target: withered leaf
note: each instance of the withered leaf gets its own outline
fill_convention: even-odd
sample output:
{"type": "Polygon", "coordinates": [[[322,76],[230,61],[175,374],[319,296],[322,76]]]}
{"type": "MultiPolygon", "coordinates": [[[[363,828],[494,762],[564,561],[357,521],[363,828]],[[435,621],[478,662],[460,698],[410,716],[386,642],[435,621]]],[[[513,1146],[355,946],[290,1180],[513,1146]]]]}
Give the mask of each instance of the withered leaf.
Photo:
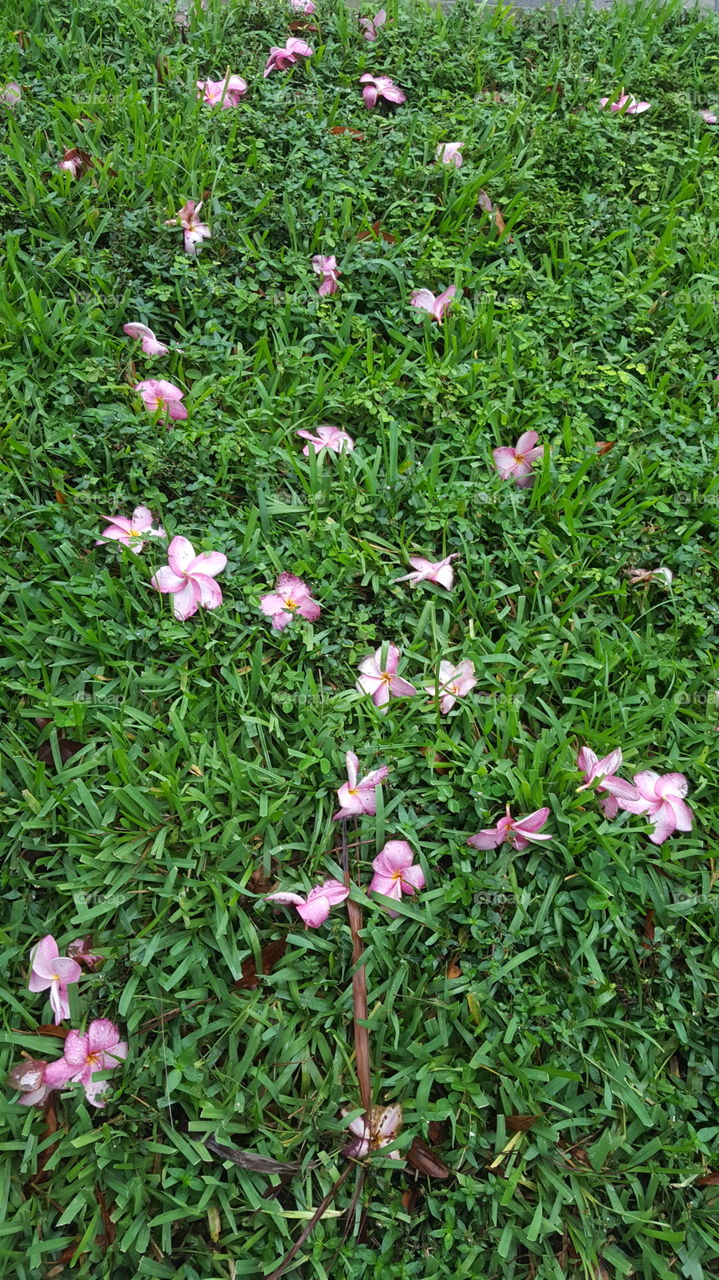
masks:
{"type": "Polygon", "coordinates": [[[283,956],[286,949],[286,939],[284,938],[269,943],[261,950],[261,970],[259,976],[253,957],[247,957],[242,964],[242,976],[232,984],[230,990],[252,990],[260,986],[260,976],[265,976],[269,974],[283,956]]]}
{"type": "Polygon", "coordinates": [[[250,1171],[264,1173],[283,1173],[296,1171],[302,1168],[301,1162],[279,1162],[252,1152],[242,1150],[218,1143],[214,1138],[209,1137],[205,1139],[205,1145],[212,1153],[230,1161],[239,1167],[250,1171]]]}
{"type": "Polygon", "coordinates": [[[356,240],[362,240],[367,239],[374,235],[374,237],[381,237],[385,242],[394,244],[397,243],[397,238],[382,229],[380,221],[376,220],[372,225],[371,230],[364,230],[356,234],[356,240]]]}
{"type": "Polygon", "coordinates": [[[289,23],[289,30],[293,31],[297,30],[305,32],[316,32],[320,29],[317,25],[306,20],[298,19],[289,23]]]}
{"type": "Polygon", "coordinates": [[[357,140],[365,140],[365,136],[361,131],[345,126],[334,126],[329,129],[330,134],[335,135],[340,135],[347,134],[357,140]]]}
{"type": "Polygon", "coordinates": [[[595,448],[598,455],[603,455],[609,452],[614,447],[615,441],[597,441],[595,444],[595,448]]]}
{"type": "Polygon", "coordinates": [[[714,1171],[698,1179],[697,1178],[696,1186],[712,1186],[719,1185],[719,1171],[714,1171]]]}
{"type": "Polygon", "coordinates": [[[450,1176],[450,1169],[439,1157],[422,1139],[415,1137],[406,1157],[407,1166],[426,1176],[444,1180],[450,1176]]]}
{"type": "Polygon", "coordinates": [[[505,1116],[506,1131],[511,1132],[526,1131],[532,1128],[535,1123],[542,1118],[542,1114],[534,1115],[517,1114],[505,1116]]]}
{"type": "Polygon", "coordinates": [[[69,1032],[69,1028],[65,1028],[51,1024],[44,1024],[35,1028],[35,1033],[40,1035],[56,1037],[65,1040],[69,1032]]]}
{"type": "Polygon", "coordinates": [[[96,1243],[105,1251],[114,1243],[116,1232],[115,1225],[108,1212],[104,1196],[100,1188],[95,1186],[95,1194],[101,1213],[104,1229],[104,1234],[96,1237],[96,1243]]]}
{"type": "MultiPolygon", "coordinates": [[[[79,742],[63,736],[62,732],[58,732],[58,751],[62,765],[66,764],[69,759],[86,745],[79,742]]],[[[38,760],[50,768],[54,768],[55,762],[51,742],[48,740],[40,745],[36,753],[38,760]]]]}

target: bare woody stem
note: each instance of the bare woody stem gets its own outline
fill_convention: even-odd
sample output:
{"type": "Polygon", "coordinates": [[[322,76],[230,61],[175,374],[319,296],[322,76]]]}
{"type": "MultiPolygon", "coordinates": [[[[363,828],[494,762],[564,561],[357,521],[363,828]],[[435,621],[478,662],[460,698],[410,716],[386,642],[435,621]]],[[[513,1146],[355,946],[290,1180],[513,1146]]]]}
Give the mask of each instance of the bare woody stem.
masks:
{"type": "MultiPolygon", "coordinates": [[[[354,970],[352,979],[355,1053],[360,1100],[365,1113],[366,1133],[370,1131],[372,1096],[369,1033],[366,1024],[368,1017],[366,971],[364,965],[358,964],[363,949],[360,934],[362,923],[362,910],[349,896],[346,901],[352,940],[352,959],[354,970]]],[[[346,821],[342,820],[342,862],[345,888],[351,889],[346,821]]]]}

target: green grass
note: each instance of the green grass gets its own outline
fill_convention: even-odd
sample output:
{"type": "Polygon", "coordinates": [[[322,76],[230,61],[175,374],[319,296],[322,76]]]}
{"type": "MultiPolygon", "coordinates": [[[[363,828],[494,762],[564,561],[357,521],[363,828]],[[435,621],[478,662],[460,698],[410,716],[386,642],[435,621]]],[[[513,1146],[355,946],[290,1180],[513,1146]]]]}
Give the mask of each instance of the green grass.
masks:
{"type": "Polygon", "coordinates": [[[447,16],[407,3],[370,46],[337,0],[318,0],[312,62],[262,80],[269,45],[286,41],[288,14],[275,2],[198,6],[185,39],[162,0],[14,0],[1,17],[4,76],[23,85],[23,102],[2,114],[1,460],[5,530],[2,567],[3,1064],[58,1052],[38,1029],[51,1015],[26,987],[30,946],[51,931],[62,945],[89,931],[106,963],[72,989],[73,1025],[112,1016],[131,1046],[102,1112],[71,1091],[56,1098],[57,1133],[3,1091],[0,1276],[230,1280],[271,1274],[346,1165],[340,1107],[359,1107],[352,1038],[351,940],[343,907],[317,932],[261,901],[269,883],[292,889],[341,872],[336,794],[350,747],[367,767],[392,766],[376,819],[363,818],[350,861],[363,910],[374,1099],[404,1104],[403,1153],[415,1136],[432,1143],[452,1176],[414,1181],[401,1162],[374,1159],[343,1241],[357,1175],[352,1174],[286,1274],[316,1279],[468,1277],[496,1280],[698,1280],[719,1274],[716,1187],[719,1085],[716,850],[717,702],[717,450],[719,137],[695,113],[719,104],[718,20],[677,5],[528,16],[461,3],[447,16]],[[145,501],[169,532],[227,553],[223,608],[179,623],[148,583],[165,544],[149,544],[141,557],[94,543],[107,517],[145,501]],[[627,768],[685,773],[695,830],[653,847],[643,818],[604,819],[592,795],[577,792],[576,748],[586,741],[600,753],[621,744],[627,768]],[[358,660],[387,639],[403,646],[403,674],[421,686],[443,658],[474,660],[479,685],[447,718],[422,697],[395,703],[383,719],[353,691],[358,660]],[[372,857],[389,837],[411,840],[428,885],[393,921],[366,894],[372,857]],[[515,814],[550,805],[553,842],[525,853],[472,851],[466,837],[495,821],[509,800],[515,814]],[[321,621],[273,633],[257,604],[282,568],[306,578],[323,607],[321,621]],[[533,428],[552,449],[531,493],[497,478],[490,451],[533,428]],[[130,388],[142,376],[167,377],[184,388],[191,417],[168,432],[153,423],[130,388]],[[454,592],[393,585],[411,555],[456,552],[454,592]],[[240,109],[214,113],[195,101],[194,82],[230,67],[251,85],[240,109]],[[204,191],[212,239],[194,262],[165,220],[204,191]],[[351,457],[304,460],[296,429],[341,424],[358,442],[351,457]],[[283,1178],[241,1170],[208,1151],[204,1139],[299,1163],[303,1172],[283,1178]],[[392,75],[409,99],[393,116],[364,110],[357,81],[366,69],[392,75]],[[457,284],[460,297],[440,329],[408,307],[411,289],[457,284]],[[184,351],[150,362],[121,330],[138,319],[184,351]],[[596,100],[623,87],[654,106],[637,119],[598,114],[596,100]],[[286,951],[259,987],[231,990],[271,942],[286,938],[286,951]],[[311,255],[334,252],[342,272],[339,296],[320,301],[311,255]],[[672,589],[629,587],[625,569],[665,564],[675,573],[672,589]],[[55,163],[73,145],[91,153],[96,167],[75,183],[55,163]],[[460,172],[432,164],[437,143],[466,141],[460,172]],[[476,204],[482,189],[503,211],[502,235],[476,204]],[[356,237],[378,220],[393,240],[356,237]]]}

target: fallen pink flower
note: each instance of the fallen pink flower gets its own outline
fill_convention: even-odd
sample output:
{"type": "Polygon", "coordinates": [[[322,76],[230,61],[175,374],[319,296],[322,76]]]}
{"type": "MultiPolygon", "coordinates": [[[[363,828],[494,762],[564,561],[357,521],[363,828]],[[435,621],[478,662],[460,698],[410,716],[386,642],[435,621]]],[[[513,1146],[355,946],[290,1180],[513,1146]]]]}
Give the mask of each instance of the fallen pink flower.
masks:
{"type": "Polygon", "coordinates": [[[391,697],[409,697],[416,693],[415,687],[397,674],[400,655],[400,649],[393,644],[386,645],[386,664],[382,666],[383,646],[379,646],[374,655],[368,655],[359,664],[360,675],[356,686],[359,691],[370,695],[375,706],[379,708],[385,708],[391,697]]]}
{"type": "Polygon", "coordinates": [[[345,900],[349,894],[349,890],[337,880],[330,878],[323,883],[312,888],[306,897],[290,892],[276,892],[266,896],[266,901],[273,901],[285,905],[294,905],[303,922],[310,928],[319,928],[327,919],[331,908],[345,900]]]}
{"type": "Polygon", "coordinates": [[[92,944],[92,940],[90,934],[83,937],[76,939],[68,945],[68,956],[84,965],[88,970],[94,970],[99,963],[101,963],[104,957],[92,954],[90,948],[92,944]]]}
{"type": "Polygon", "coordinates": [[[166,355],[169,351],[169,347],[159,341],[153,331],[147,326],[140,323],[133,322],[123,325],[124,332],[131,338],[140,340],[143,352],[149,355],[166,355]]]}
{"type": "Polygon", "coordinates": [[[181,402],[186,394],[168,380],[147,379],[135,384],[134,390],[140,393],[142,400],[148,412],[155,413],[159,411],[174,421],[188,419],[188,410],[181,402]]]}
{"type": "Polygon", "coordinates": [[[238,75],[228,75],[224,80],[214,81],[209,79],[196,81],[198,96],[202,96],[203,102],[207,105],[213,106],[220,105],[222,109],[238,107],[242,98],[247,92],[248,87],[246,81],[238,75]]]}
{"type": "Polygon", "coordinates": [[[711,125],[719,123],[719,116],[714,112],[708,109],[698,110],[698,114],[704,122],[711,125]]]}
{"type": "Polygon", "coordinates": [[[535,461],[543,456],[544,446],[535,446],[539,437],[537,431],[527,431],[521,435],[513,448],[507,447],[496,448],[492,451],[495,467],[502,479],[506,479],[513,475],[518,487],[527,488],[532,487],[535,478],[531,471],[535,461]]]}
{"type": "Polygon", "coordinates": [[[373,76],[368,73],[360,76],[360,83],[365,86],[362,90],[362,94],[365,105],[368,109],[373,109],[380,99],[396,104],[406,103],[406,96],[402,90],[394,84],[390,77],[382,76],[373,76]]]}
{"type": "Polygon", "coordinates": [[[635,814],[648,816],[653,824],[653,831],[649,838],[653,844],[661,844],[677,830],[687,832],[692,829],[693,815],[691,808],[684,802],[688,791],[688,783],[686,777],[678,772],[661,775],[649,769],[633,776],[637,795],[632,799],[619,799],[620,808],[635,814]]]}
{"type": "Polygon", "coordinates": [[[346,763],[348,782],[338,789],[338,798],[342,807],[333,817],[333,821],[363,814],[371,816],[376,814],[376,789],[389,774],[388,766],[382,766],[358,780],[359,760],[355,753],[348,751],[346,755],[346,763]]]}
{"type": "MultiPolygon", "coordinates": [[[[389,840],[372,863],[374,873],[368,892],[376,892],[400,902],[403,895],[411,895],[425,887],[425,878],[421,866],[413,864],[413,851],[408,842],[403,840],[389,840]]],[[[389,907],[388,914],[395,917],[399,914],[389,907]]]]}
{"type": "Polygon", "coordinates": [[[438,683],[424,686],[425,691],[432,696],[438,696],[441,714],[447,714],[454,705],[457,699],[464,696],[472,690],[477,684],[474,665],[470,660],[463,660],[456,666],[442,659],[439,666],[439,676],[438,683]]]}
{"type": "Polygon", "coordinates": [[[165,225],[170,226],[180,226],[183,231],[184,248],[188,255],[195,257],[203,240],[211,238],[211,233],[208,225],[200,221],[199,216],[203,201],[196,204],[194,200],[187,200],[174,218],[166,220],[165,225]]]}
{"type": "Polygon", "coordinates": [[[585,781],[577,789],[578,793],[591,788],[594,783],[598,783],[596,790],[600,792],[607,792],[606,796],[599,797],[599,802],[605,816],[609,819],[615,818],[621,806],[621,800],[632,800],[636,798],[636,789],[628,782],[616,775],[616,771],[622,764],[622,749],[616,749],[603,758],[599,758],[589,747],[585,746],[580,749],[577,758],[577,766],[583,773],[585,781]]]}
{"type": "Polygon", "coordinates": [[[636,568],[627,569],[627,575],[631,585],[637,585],[654,581],[660,582],[667,586],[671,585],[674,576],[671,570],[665,566],[660,566],[653,570],[648,570],[636,568]]]}
{"type": "Polygon", "coordinates": [[[62,160],[58,161],[57,168],[70,173],[72,177],[76,179],[81,176],[87,167],[82,157],[82,152],[76,148],[66,150],[62,160]]]}
{"type": "Polygon", "coordinates": [[[175,618],[182,622],[195,614],[199,606],[211,610],[220,606],[223,600],[221,589],[214,579],[226,567],[227,557],[218,550],[196,554],[192,545],[186,538],[177,535],[168,546],[168,565],[161,567],[151,579],[151,584],[158,592],[173,594],[172,606],[175,618]]]}
{"type": "Polygon", "coordinates": [[[17,1101],[20,1105],[29,1106],[42,1106],[53,1090],[45,1083],[45,1071],[49,1064],[42,1060],[25,1059],[10,1071],[7,1082],[10,1087],[21,1092],[23,1096],[19,1097],[17,1101]]]}
{"type": "Polygon", "coordinates": [[[309,457],[309,444],[313,445],[317,453],[323,450],[328,450],[335,453],[350,452],[354,449],[355,443],[352,437],[346,432],[335,426],[327,425],[321,425],[316,430],[316,435],[304,429],[297,430],[296,435],[310,442],[302,449],[303,456],[309,457]]]}
{"type": "Polygon", "coordinates": [[[29,990],[35,993],[50,990],[49,998],[56,1024],[69,1017],[70,1011],[67,988],[70,983],[77,982],[82,975],[80,965],[68,957],[60,957],[57,942],[52,935],[46,935],[32,950],[30,955],[31,971],[28,986],[29,990]]]}
{"type": "Polygon", "coordinates": [[[20,85],[16,82],[10,80],[0,93],[0,101],[6,106],[11,109],[15,107],[21,100],[23,95],[20,85]]]}
{"type": "Polygon", "coordinates": [[[317,621],[321,612],[320,605],[313,599],[309,588],[303,581],[289,573],[285,572],[279,575],[274,592],[264,595],[260,599],[260,607],[264,615],[272,618],[272,629],[282,631],[296,614],[312,622],[317,621]]]}
{"type": "Polygon", "coordinates": [[[303,40],[292,37],[287,40],[284,48],[272,46],[263,74],[265,78],[277,70],[286,70],[301,58],[309,58],[313,56],[313,49],[303,40]]]}
{"type": "MultiPolygon", "coordinates": [[[[353,1136],[351,1141],[343,1150],[342,1154],[358,1159],[363,1158],[395,1141],[402,1129],[402,1105],[396,1104],[385,1107],[372,1106],[369,1127],[363,1115],[349,1122],[347,1127],[353,1136]]],[[[399,1151],[393,1150],[385,1154],[394,1159],[402,1159],[399,1151]]],[[[343,1108],[342,1112],[343,1118],[352,1113],[343,1108]]]]}
{"type": "Polygon", "coordinates": [[[313,272],[323,277],[317,293],[321,296],[327,296],[337,292],[339,285],[339,273],[335,256],[314,255],[312,259],[313,272]]]}
{"type": "Polygon", "coordinates": [[[166,535],[164,530],[160,525],[156,529],[152,527],[154,518],[150,510],[144,506],[137,506],[134,511],[131,518],[119,517],[106,517],[111,523],[103,530],[101,538],[97,539],[95,545],[101,545],[109,541],[117,541],[125,546],[135,554],[139,554],[143,549],[145,543],[143,535],[163,539],[166,535]]]}
{"type": "Polygon", "coordinates": [[[381,9],[371,18],[366,17],[358,19],[360,27],[363,28],[364,34],[366,40],[372,42],[376,40],[381,27],[387,23],[387,17],[385,9],[381,9]]]}
{"type": "Polygon", "coordinates": [[[458,557],[459,553],[454,553],[437,562],[433,562],[423,557],[408,557],[414,571],[394,580],[397,582],[408,581],[413,587],[425,581],[436,583],[449,590],[453,587],[454,573],[450,562],[458,557]]]}
{"type": "Polygon", "coordinates": [[[604,109],[609,105],[611,112],[623,112],[628,115],[638,115],[650,109],[651,103],[639,101],[631,95],[622,93],[618,99],[614,102],[610,102],[609,98],[605,97],[600,99],[600,108],[604,109]]]}
{"type": "Polygon", "coordinates": [[[436,162],[441,162],[446,165],[454,164],[457,169],[461,167],[463,160],[461,153],[465,143],[460,142],[458,143],[442,143],[437,146],[435,156],[436,162]]]}
{"type": "Polygon", "coordinates": [[[98,1019],[90,1022],[86,1035],[72,1029],[65,1039],[63,1057],[46,1065],[45,1084],[52,1088],[61,1087],[69,1083],[82,1083],[87,1101],[97,1107],[105,1106],[102,1097],[109,1087],[109,1081],[94,1079],[97,1073],[114,1069],[127,1056],[128,1048],[127,1043],[120,1040],[118,1028],[108,1019],[98,1019]]]}
{"type": "Polygon", "coordinates": [[[442,294],[435,296],[429,289],[419,289],[412,292],[410,300],[410,305],[415,308],[426,312],[439,323],[441,323],[456,293],[456,287],[452,284],[442,294]]]}
{"type": "Polygon", "coordinates": [[[290,4],[290,7],[294,12],[303,14],[308,16],[316,12],[316,6],[312,0],[289,0],[290,4]]]}
{"type": "Polygon", "coordinates": [[[505,842],[510,843],[515,850],[520,851],[526,848],[529,843],[552,840],[551,834],[539,834],[550,814],[549,808],[542,808],[528,815],[515,819],[511,818],[510,805],[506,805],[506,815],[500,819],[494,828],[482,830],[467,841],[470,846],[483,850],[493,849],[505,842]]]}

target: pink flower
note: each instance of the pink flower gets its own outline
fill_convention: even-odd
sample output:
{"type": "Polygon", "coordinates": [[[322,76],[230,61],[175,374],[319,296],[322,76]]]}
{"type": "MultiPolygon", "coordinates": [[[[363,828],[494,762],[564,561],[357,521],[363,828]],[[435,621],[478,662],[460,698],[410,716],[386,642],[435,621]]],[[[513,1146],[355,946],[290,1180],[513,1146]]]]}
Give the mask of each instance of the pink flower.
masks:
{"type": "Polygon", "coordinates": [[[692,830],[693,816],[691,808],[685,803],[688,787],[687,779],[681,773],[658,774],[650,769],[636,774],[634,780],[636,795],[631,799],[619,798],[620,808],[635,814],[646,814],[653,823],[653,831],[650,837],[652,843],[660,845],[677,830],[684,832],[692,830]]]}
{"type": "Polygon", "coordinates": [[[521,435],[513,448],[507,447],[495,448],[493,452],[495,467],[502,479],[506,479],[513,475],[518,487],[531,488],[534,482],[534,477],[531,473],[534,462],[544,454],[544,446],[535,447],[539,434],[535,431],[527,431],[521,435]]]}
{"type": "Polygon", "coordinates": [[[465,144],[460,142],[458,143],[442,143],[437,146],[435,156],[436,161],[441,162],[446,165],[454,164],[457,169],[460,168],[463,162],[461,151],[465,144]]]}
{"type": "Polygon", "coordinates": [[[387,17],[385,9],[381,9],[371,18],[364,17],[358,19],[360,27],[364,28],[364,35],[366,40],[372,42],[376,40],[380,28],[387,23],[387,17]]]}
{"type": "Polygon", "coordinates": [[[402,90],[394,84],[390,77],[382,76],[373,76],[368,73],[360,76],[360,83],[365,85],[362,94],[365,105],[368,109],[372,109],[380,99],[397,104],[403,104],[406,100],[406,96],[402,90]]]}
{"type": "Polygon", "coordinates": [[[135,384],[134,390],[140,393],[142,400],[148,412],[153,413],[160,412],[167,415],[171,420],[186,420],[189,412],[181,402],[185,393],[170,382],[165,380],[147,379],[135,384]]]}
{"type": "MultiPolygon", "coordinates": [[[[314,446],[316,453],[326,449],[336,453],[351,452],[355,446],[353,438],[346,432],[335,426],[327,425],[322,425],[317,428],[316,435],[303,429],[297,430],[296,435],[305,439],[314,446]]],[[[302,450],[303,456],[309,456],[309,443],[302,450]]]]}
{"type": "Polygon", "coordinates": [[[313,2],[313,0],[290,0],[290,7],[294,12],[309,15],[313,14],[316,10],[316,6],[313,2]]]}
{"type": "Polygon", "coordinates": [[[633,568],[627,570],[627,575],[631,585],[637,585],[657,581],[669,587],[673,581],[673,573],[667,566],[660,566],[653,570],[633,568]]]}
{"type": "Polygon", "coordinates": [[[585,781],[576,790],[580,792],[589,789],[595,781],[600,780],[595,790],[608,793],[605,797],[600,797],[599,802],[606,817],[612,819],[616,817],[621,804],[621,799],[632,800],[636,797],[636,790],[631,784],[616,776],[616,771],[622,764],[622,749],[616,749],[601,759],[589,748],[584,745],[579,752],[577,758],[577,766],[583,772],[585,781]]]}
{"type": "Polygon", "coordinates": [[[382,766],[358,780],[359,761],[356,754],[350,751],[346,753],[347,782],[338,789],[338,798],[342,807],[333,817],[334,821],[352,816],[364,814],[372,816],[376,814],[376,788],[382,783],[389,773],[388,766],[382,766]]]}
{"type": "Polygon", "coordinates": [[[284,629],[296,613],[307,620],[314,622],[320,617],[320,606],[312,597],[309,588],[302,580],[286,572],[279,575],[274,592],[265,595],[260,598],[260,607],[264,615],[272,618],[272,628],[280,631],[284,629]]]}
{"type": "Polygon", "coordinates": [[[127,1056],[128,1046],[119,1039],[119,1029],[108,1019],[97,1019],[90,1023],[86,1035],[72,1029],[65,1039],[63,1057],[46,1065],[45,1083],[54,1089],[69,1083],[82,1083],[88,1103],[98,1107],[105,1106],[102,1097],[109,1087],[109,1081],[94,1079],[97,1073],[114,1069],[127,1056]]]}
{"type": "Polygon", "coordinates": [[[35,1105],[42,1106],[49,1096],[52,1090],[45,1082],[45,1075],[46,1069],[49,1064],[42,1060],[25,1059],[10,1071],[7,1083],[13,1088],[19,1091],[24,1095],[16,1100],[20,1105],[29,1106],[35,1105]]]}
{"type": "Polygon", "coordinates": [[[425,581],[433,582],[449,590],[452,588],[454,577],[451,561],[458,557],[459,553],[454,553],[437,562],[432,562],[422,557],[409,557],[409,561],[415,571],[394,580],[396,582],[408,581],[413,587],[425,581]]]}
{"type": "Polygon", "coordinates": [[[284,905],[294,905],[303,922],[310,928],[319,928],[327,919],[331,908],[345,900],[349,895],[349,890],[340,882],[331,878],[311,889],[306,897],[290,892],[276,892],[266,896],[266,901],[274,901],[284,905]]]}
{"type": "Polygon", "coordinates": [[[319,296],[328,296],[338,291],[338,278],[340,273],[334,256],[315,255],[312,259],[313,271],[323,278],[318,290],[319,296]]]}
{"type": "Polygon", "coordinates": [[[419,289],[412,292],[410,300],[410,305],[415,308],[426,312],[439,323],[441,323],[456,293],[456,287],[452,284],[442,294],[435,296],[429,289],[419,289]]]}
{"type": "Polygon", "coordinates": [[[287,40],[284,48],[272,46],[263,74],[266,79],[274,70],[286,70],[300,58],[309,58],[313,56],[313,49],[303,40],[292,37],[287,40]]]}
{"type": "Polygon", "coordinates": [[[183,229],[184,247],[186,252],[193,257],[197,256],[197,251],[203,240],[211,238],[211,233],[208,225],[200,221],[199,215],[203,200],[196,204],[194,200],[187,200],[174,218],[165,221],[165,225],[172,226],[178,225],[183,229]]]}
{"type": "MultiPolygon", "coordinates": [[[[369,1127],[364,1116],[359,1116],[347,1125],[353,1137],[349,1144],[343,1149],[343,1154],[349,1157],[363,1158],[395,1141],[402,1128],[402,1105],[396,1104],[386,1107],[376,1106],[372,1107],[369,1127]]],[[[399,1151],[393,1150],[386,1153],[390,1158],[402,1159],[399,1151]]],[[[352,1113],[346,1109],[342,1109],[343,1118],[352,1113]]]]}
{"type": "Polygon", "coordinates": [[[31,972],[28,985],[30,992],[41,992],[49,989],[49,999],[57,1024],[70,1015],[69,1001],[67,990],[68,984],[79,981],[82,972],[78,963],[68,957],[60,957],[57,943],[52,935],[47,935],[31,950],[31,972]]]}
{"type": "Polygon", "coordinates": [[[697,113],[704,122],[711,125],[719,123],[719,118],[715,112],[704,108],[697,113]]]}
{"type": "Polygon", "coordinates": [[[151,579],[151,585],[161,593],[173,594],[173,615],[182,622],[196,613],[199,606],[211,610],[220,606],[222,602],[222,591],[214,579],[226,567],[227,557],[219,551],[204,552],[196,555],[193,546],[185,537],[177,536],[171,541],[168,548],[168,565],[161,567],[151,579]]]}
{"type": "Polygon", "coordinates": [[[75,940],[68,945],[68,955],[73,959],[85,965],[88,970],[94,970],[97,965],[102,962],[103,957],[91,954],[89,949],[93,943],[90,934],[75,940]]]}
{"type": "Polygon", "coordinates": [[[111,523],[103,530],[101,538],[97,539],[95,545],[102,545],[108,541],[117,541],[128,548],[135,554],[140,554],[145,544],[143,535],[163,539],[166,535],[164,529],[160,526],[156,529],[152,527],[154,518],[150,510],[144,506],[137,506],[134,511],[131,518],[119,517],[106,517],[111,523]]]}
{"type": "Polygon", "coordinates": [[[433,684],[424,686],[425,691],[432,696],[439,695],[439,704],[442,714],[447,714],[455,704],[457,698],[464,696],[472,690],[477,683],[474,665],[470,660],[462,660],[457,666],[453,666],[449,661],[441,660],[439,668],[439,679],[437,685],[433,684]]]}
{"type": "Polygon", "coordinates": [[[215,106],[219,104],[223,110],[239,106],[241,98],[247,93],[247,82],[238,75],[228,75],[223,81],[203,80],[196,81],[198,96],[202,95],[203,101],[206,105],[215,106]]]}
{"type": "Polygon", "coordinates": [[[362,660],[359,665],[360,676],[356,686],[359,691],[371,695],[375,707],[385,708],[391,697],[409,697],[416,693],[415,687],[397,675],[400,653],[399,648],[393,644],[388,644],[386,662],[382,667],[382,655],[384,646],[380,646],[373,655],[369,655],[362,660]]]}
{"type": "Polygon", "coordinates": [[[604,110],[609,104],[611,112],[620,112],[624,111],[627,115],[637,115],[649,110],[652,105],[648,102],[637,101],[632,95],[628,95],[622,92],[619,98],[614,102],[610,103],[609,98],[605,97],[600,99],[600,107],[604,110]]]}
{"type": "Polygon", "coordinates": [[[20,85],[17,82],[11,81],[0,91],[0,102],[12,110],[21,100],[23,95],[20,85]]]}
{"type": "Polygon", "coordinates": [[[494,828],[482,830],[467,841],[470,846],[484,850],[496,848],[504,842],[509,842],[515,850],[520,851],[526,848],[530,842],[552,840],[551,834],[540,834],[541,828],[545,825],[550,813],[549,808],[542,808],[528,815],[516,819],[512,818],[509,805],[506,805],[506,816],[500,819],[494,828]]]}
{"type": "MultiPolygon", "coordinates": [[[[389,840],[372,863],[374,873],[368,892],[376,892],[400,902],[403,895],[411,895],[425,887],[425,878],[421,866],[413,864],[413,851],[408,842],[403,840],[389,840]]],[[[399,914],[389,907],[388,914],[395,917],[399,914]]]]}
{"type": "Polygon", "coordinates": [[[142,349],[145,354],[152,355],[166,355],[169,349],[166,345],[158,341],[153,331],[148,327],[140,323],[133,322],[124,325],[123,330],[131,338],[141,340],[142,349]]]}
{"type": "Polygon", "coordinates": [[[57,167],[61,170],[69,172],[73,178],[77,178],[82,175],[85,166],[79,152],[75,149],[66,152],[62,160],[58,161],[57,167]]]}

